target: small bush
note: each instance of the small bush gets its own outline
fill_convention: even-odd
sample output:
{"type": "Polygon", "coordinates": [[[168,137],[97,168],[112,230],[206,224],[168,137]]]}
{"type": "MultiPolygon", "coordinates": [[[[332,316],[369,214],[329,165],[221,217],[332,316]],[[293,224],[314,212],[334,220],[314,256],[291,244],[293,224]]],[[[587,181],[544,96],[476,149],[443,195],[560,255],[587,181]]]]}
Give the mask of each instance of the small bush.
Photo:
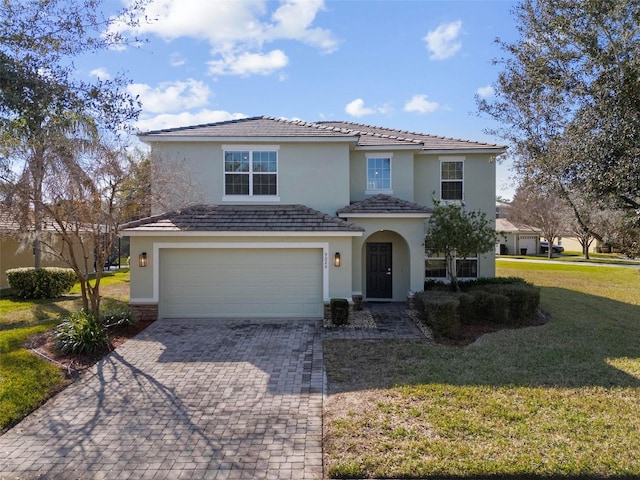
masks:
{"type": "MultiPolygon", "coordinates": [[[[481,278],[458,281],[461,292],[468,292],[485,286],[500,285],[511,285],[516,284],[527,285],[527,283],[524,279],[517,277],[486,277],[481,278]]],[[[424,290],[427,291],[433,290],[440,291],[455,291],[455,288],[453,284],[439,280],[426,280],[424,283],[424,290]]]]}
{"type": "Polygon", "coordinates": [[[115,307],[110,307],[106,308],[100,312],[100,322],[106,329],[110,329],[130,326],[134,324],[131,309],[125,306],[117,306],[115,307]]]}
{"type": "Polygon", "coordinates": [[[109,348],[110,342],[107,331],[102,322],[94,318],[91,314],[84,311],[80,311],[75,313],[68,317],[55,329],[54,336],[57,348],[64,353],[73,354],[92,354],[103,351],[109,348]]]}
{"type": "Polygon", "coordinates": [[[56,298],[68,292],[73,286],[77,279],[75,272],[71,269],[67,268],[48,267],[44,268],[34,268],[28,267],[7,270],[6,272],[9,284],[14,290],[19,297],[31,299],[50,298],[56,298]]]}
{"type": "Polygon", "coordinates": [[[464,293],[460,295],[460,306],[459,311],[461,323],[466,324],[476,324],[487,321],[494,323],[505,324],[509,323],[510,307],[509,297],[484,290],[473,290],[468,293],[464,293]]]}
{"type": "Polygon", "coordinates": [[[425,282],[426,291],[415,293],[415,305],[424,321],[437,334],[448,338],[459,339],[462,333],[462,325],[472,325],[488,322],[506,325],[516,325],[521,324],[534,315],[538,307],[540,299],[540,289],[519,278],[496,278],[494,279],[483,279],[461,282],[461,293],[452,292],[449,284],[436,281],[425,282]]]}
{"type": "Polygon", "coordinates": [[[525,282],[520,284],[514,284],[496,285],[491,287],[491,291],[508,298],[510,309],[510,313],[508,323],[519,323],[529,318],[534,315],[539,305],[540,297],[540,288],[525,282]]]}
{"type": "Polygon", "coordinates": [[[340,298],[334,298],[330,300],[331,318],[333,325],[345,325],[349,323],[349,304],[348,300],[340,298]]]}
{"type": "Polygon", "coordinates": [[[453,293],[437,292],[432,291],[416,294],[416,304],[421,312],[423,320],[436,334],[449,338],[455,339],[460,337],[461,333],[461,327],[460,316],[458,312],[460,302],[459,295],[453,293]]]}

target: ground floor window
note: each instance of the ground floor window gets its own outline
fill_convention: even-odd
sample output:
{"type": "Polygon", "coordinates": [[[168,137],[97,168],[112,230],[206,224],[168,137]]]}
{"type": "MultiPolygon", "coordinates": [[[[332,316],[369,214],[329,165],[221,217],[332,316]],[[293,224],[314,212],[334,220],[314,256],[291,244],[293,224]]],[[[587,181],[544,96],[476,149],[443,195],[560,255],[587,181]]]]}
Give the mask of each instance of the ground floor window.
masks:
{"type": "MultiPolygon", "coordinates": [[[[449,277],[447,269],[446,261],[443,254],[440,256],[437,254],[425,257],[425,279],[436,279],[443,280],[449,277]]],[[[477,258],[468,258],[466,259],[456,260],[456,266],[458,273],[457,277],[460,279],[467,278],[478,278],[478,262],[477,258]]]]}

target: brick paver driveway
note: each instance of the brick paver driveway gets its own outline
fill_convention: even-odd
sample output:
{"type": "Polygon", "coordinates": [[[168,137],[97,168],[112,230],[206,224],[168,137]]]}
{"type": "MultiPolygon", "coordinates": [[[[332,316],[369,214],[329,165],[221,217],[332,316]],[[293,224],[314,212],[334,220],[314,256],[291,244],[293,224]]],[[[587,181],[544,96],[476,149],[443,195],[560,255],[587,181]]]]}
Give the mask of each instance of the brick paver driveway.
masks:
{"type": "Polygon", "coordinates": [[[86,375],[12,430],[0,437],[0,478],[94,479],[105,478],[169,478],[273,478],[322,479],[322,348],[318,320],[273,320],[160,320],[105,358],[86,375]]]}

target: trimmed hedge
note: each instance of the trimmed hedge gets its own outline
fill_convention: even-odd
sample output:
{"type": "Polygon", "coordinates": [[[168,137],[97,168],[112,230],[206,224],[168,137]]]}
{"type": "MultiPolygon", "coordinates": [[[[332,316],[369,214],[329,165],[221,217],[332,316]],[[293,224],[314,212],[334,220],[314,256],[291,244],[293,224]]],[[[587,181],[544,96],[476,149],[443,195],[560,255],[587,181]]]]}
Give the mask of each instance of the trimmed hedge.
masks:
{"type": "Polygon", "coordinates": [[[433,294],[429,295],[419,295],[419,299],[416,303],[420,305],[425,323],[433,329],[439,335],[455,339],[460,337],[461,333],[461,324],[459,310],[460,303],[458,298],[451,294],[433,294]]]}
{"type": "MultiPolygon", "coordinates": [[[[461,292],[468,292],[481,287],[500,285],[531,285],[523,279],[519,277],[488,277],[482,278],[458,281],[461,292]]],[[[438,280],[426,280],[424,283],[424,290],[427,291],[437,290],[444,291],[455,291],[455,287],[452,283],[448,283],[438,280]]]]}
{"type": "Polygon", "coordinates": [[[538,307],[540,300],[540,288],[532,285],[524,283],[525,284],[508,284],[504,285],[487,287],[487,291],[494,292],[508,298],[510,307],[510,313],[509,317],[510,323],[518,323],[534,315],[538,307]]]}
{"type": "Polygon", "coordinates": [[[348,300],[341,298],[333,298],[330,300],[331,320],[334,325],[347,325],[349,322],[349,304],[348,300]]]}
{"type": "Polygon", "coordinates": [[[42,268],[25,267],[25,268],[10,269],[6,271],[9,284],[15,291],[18,296],[22,298],[34,299],[47,298],[56,298],[68,292],[73,286],[77,279],[75,272],[69,268],[48,267],[42,268]]]}
{"type": "Polygon", "coordinates": [[[458,296],[460,304],[459,308],[460,320],[463,324],[472,325],[488,320],[494,323],[505,324],[510,323],[511,304],[507,296],[483,290],[477,290],[467,293],[463,293],[458,296]]]}
{"type": "Polygon", "coordinates": [[[459,338],[462,325],[471,325],[489,321],[495,323],[507,325],[517,325],[534,315],[538,307],[540,299],[540,289],[520,279],[479,279],[478,281],[466,282],[462,292],[452,292],[448,284],[436,282],[430,282],[428,291],[415,293],[415,302],[423,320],[436,334],[453,339],[459,338]]]}

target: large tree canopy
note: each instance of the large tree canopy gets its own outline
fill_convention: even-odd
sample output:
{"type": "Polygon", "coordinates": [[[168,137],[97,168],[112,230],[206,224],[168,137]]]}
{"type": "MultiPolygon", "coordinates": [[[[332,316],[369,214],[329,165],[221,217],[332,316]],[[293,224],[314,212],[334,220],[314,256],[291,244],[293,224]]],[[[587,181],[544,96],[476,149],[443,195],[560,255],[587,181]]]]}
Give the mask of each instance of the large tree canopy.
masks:
{"type": "Polygon", "coordinates": [[[521,37],[513,43],[499,42],[506,56],[495,61],[503,67],[495,86],[496,96],[489,100],[479,100],[479,109],[500,122],[501,126],[491,132],[509,141],[516,158],[516,167],[521,175],[533,178],[542,184],[552,183],[564,193],[577,190],[637,215],[640,208],[640,3],[635,0],[523,0],[513,9],[521,37]]]}
{"type": "Polygon", "coordinates": [[[73,61],[78,55],[107,49],[128,42],[113,25],[126,17],[123,13],[127,11],[133,13],[144,7],[146,0],[134,0],[120,15],[105,17],[102,13],[104,0],[6,0],[0,3],[0,130],[5,143],[28,130],[32,131],[43,126],[46,122],[59,121],[79,113],[90,116],[108,128],[119,128],[138,115],[138,104],[122,88],[128,81],[120,74],[113,79],[89,81],[77,78],[73,61]]]}
{"type": "Polygon", "coordinates": [[[43,234],[43,221],[51,222],[69,249],[65,258],[81,279],[84,304],[96,313],[99,307],[99,285],[101,268],[121,218],[119,212],[123,207],[114,203],[122,197],[121,186],[129,175],[130,163],[122,159],[121,150],[107,145],[139,115],[139,104],[126,91],[127,80],[120,75],[111,80],[87,80],[77,77],[73,62],[76,56],[110,48],[126,42],[114,24],[126,18],[139,18],[134,13],[145,5],[146,0],[133,0],[116,16],[103,16],[104,0],[3,0],[0,4],[0,188],[2,205],[26,231],[33,231],[34,264],[39,267],[42,252],[56,255],[43,234]],[[95,260],[97,267],[96,284],[89,285],[87,276],[95,260]],[[73,248],[79,245],[83,254],[76,256],[73,248]]]}

